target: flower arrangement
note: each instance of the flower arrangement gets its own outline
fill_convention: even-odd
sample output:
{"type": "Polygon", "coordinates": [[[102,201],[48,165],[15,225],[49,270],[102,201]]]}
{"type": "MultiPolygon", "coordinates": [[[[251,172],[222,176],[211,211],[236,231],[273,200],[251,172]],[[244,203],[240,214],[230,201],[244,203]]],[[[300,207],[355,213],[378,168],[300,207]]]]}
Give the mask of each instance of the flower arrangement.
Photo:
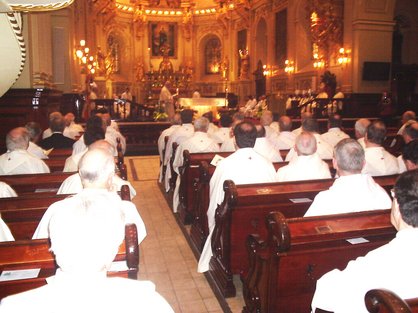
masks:
{"type": "Polygon", "coordinates": [[[165,111],[165,105],[164,103],[159,101],[157,106],[155,108],[155,112],[154,110],[153,117],[154,121],[166,121],[168,118],[168,116],[166,112],[165,111]]]}

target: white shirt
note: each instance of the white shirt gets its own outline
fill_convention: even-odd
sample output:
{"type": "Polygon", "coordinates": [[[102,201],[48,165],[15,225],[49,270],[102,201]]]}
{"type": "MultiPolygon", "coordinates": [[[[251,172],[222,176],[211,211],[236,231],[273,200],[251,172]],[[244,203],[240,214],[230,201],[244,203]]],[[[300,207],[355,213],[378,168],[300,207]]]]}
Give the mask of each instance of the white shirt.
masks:
{"type": "Polygon", "coordinates": [[[218,204],[222,202],[224,198],[224,194],[223,185],[225,180],[233,180],[235,184],[264,183],[276,181],[276,172],[272,163],[260,155],[251,148],[243,148],[238,150],[218,163],[217,167],[210,181],[210,201],[207,213],[209,230],[210,232],[204,247],[199,261],[198,272],[206,272],[209,268],[209,262],[212,255],[211,242],[212,233],[215,225],[215,212],[218,204]]]}
{"type": "MultiPolygon", "coordinates": [[[[73,194],[80,193],[83,189],[83,188],[80,176],[77,172],[64,180],[56,194],[73,194]]],[[[131,200],[136,196],[136,191],[129,181],[123,180],[119,176],[115,175],[113,178],[113,182],[112,191],[116,192],[120,191],[123,185],[128,185],[130,190],[130,194],[131,200]]]]}
{"type": "MultiPolygon", "coordinates": [[[[49,128],[45,130],[44,131],[42,135],[42,139],[48,138],[48,137],[52,136],[53,133],[51,129],[49,128]]],[[[67,137],[70,138],[75,139],[71,137],[72,135],[72,133],[70,129],[66,126],[62,134],[67,137]]]]}
{"type": "Polygon", "coordinates": [[[50,173],[49,167],[41,160],[31,154],[26,150],[19,149],[11,152],[7,152],[0,156],[0,175],[8,175],[25,174],[46,173],[50,173]]]}
{"type": "Polygon", "coordinates": [[[292,132],[295,136],[296,137],[302,133],[302,127],[300,127],[298,128],[293,130],[292,132]]]}
{"type": "Polygon", "coordinates": [[[162,132],[157,141],[161,164],[160,163],[160,168],[159,181],[161,184],[162,180],[162,176],[163,166],[164,160],[163,151],[165,147],[165,138],[166,136],[170,136],[176,129],[180,127],[180,125],[173,125],[168,128],[162,131],[162,132]]]}
{"type": "Polygon", "coordinates": [[[54,203],[48,207],[35,231],[32,239],[49,238],[49,231],[48,229],[50,220],[56,210],[64,210],[67,208],[79,205],[85,195],[93,194],[97,196],[105,196],[108,202],[112,202],[112,207],[121,211],[124,215],[125,223],[133,223],[137,225],[138,239],[138,243],[141,243],[146,236],[146,229],[141,217],[140,216],[135,205],[131,202],[122,200],[116,193],[110,192],[104,189],[84,189],[77,194],[76,194],[65,199],[54,203]]]}
{"type": "Polygon", "coordinates": [[[87,148],[86,144],[84,142],[84,135],[83,135],[73,144],[73,148],[72,155],[75,155],[82,152],[86,150],[87,148]]]}
{"type": "Polygon", "coordinates": [[[363,211],[390,209],[392,204],[392,201],[384,189],[374,181],[372,177],[366,174],[354,174],[352,175],[342,176],[336,179],[333,184],[328,190],[319,192],[310,207],[304,216],[313,216],[356,212],[363,211]]]}
{"type": "Polygon", "coordinates": [[[394,239],[387,244],[370,252],[365,256],[349,262],[345,270],[341,271],[337,269],[331,271],[321,277],[317,282],[316,291],[312,303],[312,308],[313,312],[318,308],[337,313],[367,313],[368,311],[365,306],[364,297],[367,291],[371,289],[380,288],[388,289],[396,293],[400,298],[405,299],[418,297],[418,290],[415,285],[418,279],[418,249],[415,248],[418,244],[418,228],[400,230],[394,239]]]}
{"type": "MultiPolygon", "coordinates": [[[[173,163],[173,167],[176,173],[179,174],[179,167],[183,165],[183,151],[187,150],[191,153],[215,152],[219,152],[219,146],[213,139],[209,137],[207,133],[201,132],[194,132],[193,136],[182,142],[179,146],[176,151],[175,158],[173,163]]],[[[178,208],[179,202],[180,175],[177,176],[176,184],[173,196],[173,210],[176,214],[178,208]]]]}
{"type": "Polygon", "coordinates": [[[3,182],[0,182],[0,198],[18,197],[16,196],[18,196],[14,190],[7,184],[3,182]]]}
{"type": "Polygon", "coordinates": [[[310,180],[317,179],[324,179],[331,178],[331,176],[328,164],[321,159],[317,153],[312,154],[314,155],[304,156],[298,156],[290,161],[289,164],[278,169],[277,174],[279,182],[290,181],[310,180]]]}
{"type": "Polygon", "coordinates": [[[167,87],[165,86],[163,86],[160,93],[159,100],[162,101],[172,101],[172,97],[173,98],[171,93],[167,87]]]}
{"type": "Polygon", "coordinates": [[[106,127],[105,140],[112,144],[114,146],[115,150],[115,156],[117,156],[117,137],[118,139],[119,137],[122,148],[122,153],[125,154],[126,150],[126,140],[124,136],[121,133],[111,126],[106,127]]]}
{"type": "Polygon", "coordinates": [[[213,133],[211,137],[218,143],[221,144],[227,140],[229,137],[230,139],[230,134],[231,128],[229,127],[220,127],[217,131],[213,133]]]}
{"type": "Polygon", "coordinates": [[[366,148],[365,139],[366,138],[362,137],[358,139],[357,140],[359,144],[360,142],[360,144],[363,148],[364,150],[366,148]]]}
{"type": "Polygon", "coordinates": [[[78,171],[78,164],[81,158],[88,150],[87,147],[85,150],[81,152],[74,155],[72,155],[66,159],[64,167],[63,172],[74,172],[78,171]]]}
{"type": "Polygon", "coordinates": [[[365,149],[365,155],[366,165],[363,170],[363,173],[366,173],[372,176],[379,176],[390,175],[399,173],[399,169],[398,162],[397,158],[388,152],[382,147],[370,147],[365,149]]]}
{"type": "Polygon", "coordinates": [[[332,146],[332,147],[336,146],[339,141],[343,139],[349,138],[349,136],[338,127],[333,127],[335,128],[330,128],[327,132],[321,135],[322,140],[326,142],[332,146]]]}
{"type": "Polygon", "coordinates": [[[399,155],[397,158],[398,163],[399,173],[403,173],[403,172],[407,171],[407,169],[402,155],[399,155]]]}
{"type": "Polygon", "coordinates": [[[150,281],[141,281],[118,277],[106,277],[106,272],[93,273],[89,275],[86,273],[80,273],[64,272],[58,269],[56,275],[51,277],[47,278],[47,285],[21,293],[7,297],[2,300],[0,310],[5,313],[12,312],[31,312],[35,313],[58,312],[63,313],[86,312],[98,312],[109,313],[129,311],[135,308],[141,312],[175,313],[167,302],[155,289],[155,285],[150,281]]]}
{"type": "MultiPolygon", "coordinates": [[[[317,133],[312,133],[315,137],[317,144],[317,149],[316,153],[320,156],[321,159],[332,159],[333,157],[333,147],[329,144],[326,142],[322,140],[321,135],[317,133]]],[[[286,157],[286,161],[290,161],[291,160],[298,155],[293,147],[289,152],[286,157]]]]}
{"type": "Polygon", "coordinates": [[[233,137],[228,137],[222,144],[220,150],[222,152],[232,152],[236,151],[235,140],[235,138],[233,137]]]}
{"type": "Polygon", "coordinates": [[[289,131],[281,131],[276,141],[275,147],[280,150],[286,150],[290,149],[294,147],[296,137],[295,134],[289,131]]]}
{"type": "Polygon", "coordinates": [[[0,242],[9,241],[13,241],[15,240],[9,228],[8,227],[0,217],[0,242]]]}
{"type": "Polygon", "coordinates": [[[254,146],[254,150],[261,155],[271,162],[282,162],[283,160],[278,149],[275,149],[268,139],[265,137],[261,137],[263,138],[257,138],[254,146]]]}
{"type": "Polygon", "coordinates": [[[84,130],[82,126],[73,122],[71,122],[71,124],[65,128],[63,135],[73,139],[75,140],[77,136],[81,135],[79,134],[85,131],[84,130]]]}
{"type": "Polygon", "coordinates": [[[48,157],[45,153],[45,150],[40,147],[36,144],[30,141],[29,144],[27,151],[33,155],[40,159],[48,159],[48,157]]]}
{"type": "Polygon", "coordinates": [[[164,165],[166,165],[165,186],[165,190],[168,192],[170,188],[169,183],[169,182],[171,178],[171,171],[170,160],[172,153],[172,145],[175,141],[177,144],[181,144],[184,141],[192,136],[194,132],[194,128],[192,124],[191,123],[187,123],[182,125],[171,134],[167,143],[164,159],[164,165]]]}

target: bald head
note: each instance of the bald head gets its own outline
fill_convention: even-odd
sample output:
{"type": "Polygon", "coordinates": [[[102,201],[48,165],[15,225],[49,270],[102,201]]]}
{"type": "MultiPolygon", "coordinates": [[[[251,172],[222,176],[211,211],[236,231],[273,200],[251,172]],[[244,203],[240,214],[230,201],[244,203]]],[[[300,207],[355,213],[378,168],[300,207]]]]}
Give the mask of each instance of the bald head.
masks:
{"type": "Polygon", "coordinates": [[[355,124],[355,135],[357,139],[363,138],[365,136],[367,128],[370,125],[371,121],[365,118],[360,118],[362,119],[357,120],[355,124]]]}
{"type": "Polygon", "coordinates": [[[284,131],[291,131],[292,127],[292,121],[290,117],[284,115],[279,118],[279,127],[281,132],[284,131]]]}
{"type": "Polygon", "coordinates": [[[65,122],[66,126],[69,126],[75,119],[75,117],[73,113],[67,113],[64,117],[65,122]]]}
{"type": "MultiPolygon", "coordinates": [[[[107,189],[109,191],[112,185],[112,180],[115,173],[115,165],[113,155],[109,150],[101,148],[95,147],[97,148],[92,147],[83,156],[80,160],[79,165],[79,173],[84,188],[107,189]]],[[[94,144],[90,145],[93,146],[94,144]]]]}
{"type": "Polygon", "coordinates": [[[6,146],[9,151],[19,150],[20,149],[27,150],[29,143],[29,133],[26,128],[22,127],[18,127],[11,130],[6,136],[6,146]]]}
{"type": "Polygon", "coordinates": [[[89,150],[101,149],[104,150],[113,156],[115,151],[114,146],[109,143],[108,141],[104,140],[100,140],[96,141],[89,146],[89,150]]]}
{"type": "Polygon", "coordinates": [[[364,150],[360,144],[356,140],[349,138],[347,138],[342,140],[335,146],[334,151],[334,156],[336,168],[339,176],[354,174],[360,174],[365,164],[365,154],[364,150]]]}
{"type": "Polygon", "coordinates": [[[411,111],[407,111],[403,113],[402,118],[402,123],[405,123],[411,120],[416,120],[416,116],[415,112],[411,111]]]}
{"type": "Polygon", "coordinates": [[[302,132],[301,134],[296,137],[295,144],[295,149],[299,157],[300,156],[304,156],[311,155],[315,153],[317,149],[317,145],[316,140],[313,134],[309,132],[302,132]]]}
{"type": "Polygon", "coordinates": [[[260,119],[260,124],[263,126],[269,126],[273,121],[273,115],[271,111],[267,110],[265,110],[262,114],[262,115],[260,119]]]}

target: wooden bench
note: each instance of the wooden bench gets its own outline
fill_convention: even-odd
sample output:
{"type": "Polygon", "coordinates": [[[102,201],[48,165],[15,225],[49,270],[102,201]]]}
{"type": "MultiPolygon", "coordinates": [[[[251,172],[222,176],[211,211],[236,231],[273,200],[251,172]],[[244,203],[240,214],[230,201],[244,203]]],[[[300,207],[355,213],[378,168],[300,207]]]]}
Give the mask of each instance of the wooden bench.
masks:
{"type": "Polygon", "coordinates": [[[372,289],[366,293],[365,298],[366,307],[370,313],[418,313],[418,298],[408,299],[404,300],[402,299],[392,291],[383,289],[372,289]]]}
{"type": "Polygon", "coordinates": [[[243,312],[278,312],[283,313],[310,312],[311,304],[317,281],[322,275],[335,268],[344,269],[349,261],[365,254],[387,243],[395,237],[396,231],[390,221],[390,210],[381,210],[345,214],[300,218],[287,219],[279,212],[273,212],[266,217],[267,238],[264,242],[259,235],[250,235],[246,242],[250,263],[248,274],[242,276],[245,305],[243,312]],[[354,238],[365,238],[368,242],[352,244],[347,241],[354,238]]]}
{"type": "MultiPolygon", "coordinates": [[[[16,240],[30,240],[32,237],[37,227],[45,212],[51,204],[64,199],[70,195],[51,195],[39,197],[38,195],[34,194],[33,195],[23,196],[15,198],[0,198],[0,215],[9,228],[16,240]]],[[[123,185],[120,192],[122,200],[130,201],[130,191],[128,185],[123,185]]]]}
{"type": "Polygon", "coordinates": [[[64,168],[66,160],[65,158],[48,158],[50,159],[45,159],[43,160],[49,168],[51,172],[62,172],[64,168]]]}
{"type": "MultiPolygon", "coordinates": [[[[0,299],[10,295],[36,288],[46,284],[45,278],[54,275],[57,267],[53,253],[49,251],[50,244],[48,239],[40,239],[36,240],[25,240],[13,242],[0,242],[0,272],[11,270],[34,269],[40,269],[39,275],[35,278],[24,279],[20,280],[0,281],[0,299]]],[[[137,279],[139,259],[139,251],[137,237],[137,230],[135,224],[129,224],[125,226],[125,240],[120,246],[114,261],[122,261],[126,262],[127,270],[118,272],[108,272],[108,276],[127,277],[133,279],[137,279]]]]}
{"type": "Polygon", "coordinates": [[[69,149],[54,149],[49,153],[48,157],[51,159],[65,159],[72,155],[73,150],[68,148],[69,149]]]}
{"type": "MultiPolygon", "coordinates": [[[[259,233],[263,236],[266,228],[262,227],[265,216],[272,211],[279,211],[288,218],[295,217],[302,217],[310,207],[311,202],[292,201],[292,199],[301,199],[305,198],[313,200],[317,193],[330,187],[334,181],[333,179],[319,180],[241,185],[236,185],[230,180],[224,181],[224,200],[218,207],[215,214],[215,227],[211,239],[211,245],[213,253],[210,263],[209,273],[225,296],[232,296],[236,293],[232,281],[232,275],[244,272],[248,267],[244,242],[247,236],[252,233],[259,233]]],[[[376,178],[376,182],[387,190],[391,189],[396,181],[397,175],[376,178]]]]}

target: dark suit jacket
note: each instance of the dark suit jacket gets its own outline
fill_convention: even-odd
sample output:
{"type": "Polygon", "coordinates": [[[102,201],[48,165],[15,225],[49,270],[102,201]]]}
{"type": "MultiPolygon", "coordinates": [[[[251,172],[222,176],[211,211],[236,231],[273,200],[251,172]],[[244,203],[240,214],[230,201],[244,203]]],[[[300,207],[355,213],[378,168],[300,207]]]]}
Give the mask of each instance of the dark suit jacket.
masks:
{"type": "Polygon", "coordinates": [[[40,141],[39,144],[42,148],[47,150],[52,148],[57,149],[63,149],[72,148],[72,147],[75,142],[73,139],[66,137],[61,133],[53,133],[51,136],[40,141]]]}

